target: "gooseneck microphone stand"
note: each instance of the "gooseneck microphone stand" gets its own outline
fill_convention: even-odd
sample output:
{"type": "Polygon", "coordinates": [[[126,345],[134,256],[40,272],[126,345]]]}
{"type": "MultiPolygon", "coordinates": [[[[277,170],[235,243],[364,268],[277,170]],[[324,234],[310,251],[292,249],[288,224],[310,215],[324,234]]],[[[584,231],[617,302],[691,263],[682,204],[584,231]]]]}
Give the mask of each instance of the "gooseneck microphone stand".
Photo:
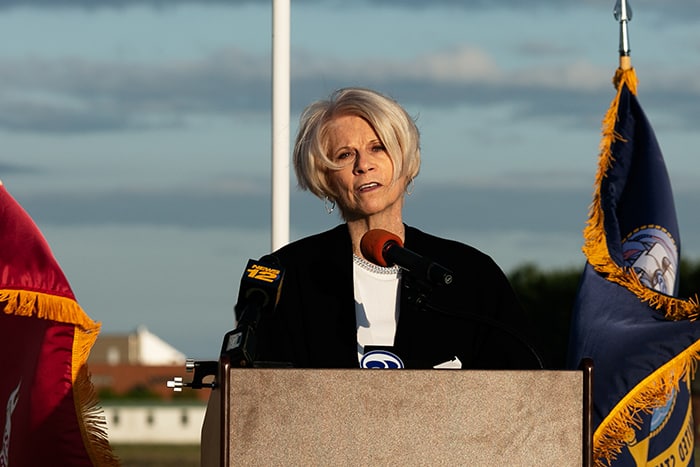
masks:
{"type": "MultiPolygon", "coordinates": [[[[522,345],[533,358],[536,364],[539,369],[544,369],[545,365],[541,357],[534,347],[516,330],[489,316],[472,312],[467,310],[452,311],[435,305],[431,303],[429,298],[435,285],[416,277],[412,276],[409,271],[405,271],[406,273],[402,279],[402,289],[409,303],[413,305],[418,311],[425,312],[432,312],[455,318],[466,319],[477,322],[504,333],[522,345]]],[[[438,285],[439,287],[450,286],[449,285],[438,285]]]]}

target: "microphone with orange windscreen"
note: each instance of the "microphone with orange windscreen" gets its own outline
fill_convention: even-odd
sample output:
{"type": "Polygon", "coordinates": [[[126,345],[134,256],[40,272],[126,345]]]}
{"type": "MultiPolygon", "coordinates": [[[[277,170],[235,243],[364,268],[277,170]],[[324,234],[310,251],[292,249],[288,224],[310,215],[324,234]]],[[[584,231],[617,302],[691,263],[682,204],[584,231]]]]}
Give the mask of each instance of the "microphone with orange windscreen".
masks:
{"type": "Polygon", "coordinates": [[[378,265],[385,267],[396,265],[407,271],[415,277],[419,279],[435,285],[450,285],[453,279],[452,272],[446,268],[414,252],[403,247],[403,242],[397,235],[382,229],[373,229],[364,234],[361,240],[361,252],[366,259],[378,265]]]}

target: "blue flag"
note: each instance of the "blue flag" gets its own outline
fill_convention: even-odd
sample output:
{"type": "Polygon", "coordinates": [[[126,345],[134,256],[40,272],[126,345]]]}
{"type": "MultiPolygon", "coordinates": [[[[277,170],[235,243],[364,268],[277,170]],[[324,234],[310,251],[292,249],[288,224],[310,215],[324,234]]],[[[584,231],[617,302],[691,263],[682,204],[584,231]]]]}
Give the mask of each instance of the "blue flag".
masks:
{"type": "Polygon", "coordinates": [[[584,234],[585,242],[583,249],[587,259],[572,316],[572,330],[569,347],[569,367],[576,367],[582,358],[591,357],[594,363],[593,405],[594,457],[596,465],[633,466],[693,466],[694,432],[691,407],[690,382],[700,349],[700,322],[695,321],[699,310],[697,300],[676,299],[680,253],[680,239],[670,181],[656,137],[636,97],[637,78],[633,69],[618,69],[615,78],[617,93],[603,121],[603,136],[594,196],[584,234]]]}

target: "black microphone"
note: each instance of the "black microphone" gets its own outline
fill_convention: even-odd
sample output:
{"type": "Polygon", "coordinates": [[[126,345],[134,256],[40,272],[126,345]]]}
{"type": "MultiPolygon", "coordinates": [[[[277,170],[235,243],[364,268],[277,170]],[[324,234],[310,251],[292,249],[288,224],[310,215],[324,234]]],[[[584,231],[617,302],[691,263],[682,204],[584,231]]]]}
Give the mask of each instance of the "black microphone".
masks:
{"type": "Polygon", "coordinates": [[[406,270],[418,279],[437,285],[448,285],[452,283],[453,276],[450,270],[403,247],[403,243],[397,235],[382,229],[374,229],[365,233],[361,240],[361,251],[364,257],[374,263],[384,267],[396,265],[406,270]]]}
{"type": "Polygon", "coordinates": [[[272,255],[267,255],[257,260],[250,259],[242,276],[237,303],[234,308],[237,324],[236,328],[225,335],[222,353],[228,355],[232,366],[250,366],[255,362],[256,331],[260,320],[273,312],[278,302],[284,271],[281,267],[277,258],[272,255]]]}

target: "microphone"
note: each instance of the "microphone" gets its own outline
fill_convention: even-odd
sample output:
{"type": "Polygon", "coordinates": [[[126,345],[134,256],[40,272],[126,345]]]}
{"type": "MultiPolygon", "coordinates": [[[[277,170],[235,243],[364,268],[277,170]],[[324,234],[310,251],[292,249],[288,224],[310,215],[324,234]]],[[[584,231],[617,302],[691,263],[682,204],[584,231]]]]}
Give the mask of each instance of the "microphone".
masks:
{"type": "Polygon", "coordinates": [[[403,247],[403,243],[397,235],[382,229],[373,229],[363,235],[360,246],[363,256],[375,264],[386,267],[396,265],[406,270],[417,278],[438,285],[448,285],[452,283],[453,277],[452,272],[444,267],[413,252],[403,247]]]}
{"type": "MultiPolygon", "coordinates": [[[[403,247],[401,239],[393,233],[380,229],[373,229],[364,234],[360,245],[363,256],[375,264],[386,267],[395,264],[406,270],[416,278],[436,285],[450,285],[453,280],[452,272],[444,267],[421,256],[403,247]]],[[[417,297],[407,298],[423,309],[462,319],[470,319],[498,330],[504,333],[523,346],[533,358],[540,369],[545,368],[541,357],[531,344],[516,330],[489,316],[465,310],[457,312],[432,305],[419,292],[417,297]]],[[[418,368],[423,368],[424,362],[408,362],[407,366],[418,368]]],[[[376,366],[375,358],[371,363],[376,366]]]]}
{"type": "Polygon", "coordinates": [[[234,307],[237,324],[236,328],[225,335],[222,353],[229,356],[231,364],[243,367],[252,365],[255,361],[256,335],[257,327],[261,318],[272,313],[278,302],[284,273],[277,258],[272,255],[266,255],[257,260],[250,259],[242,276],[237,303],[234,307]]]}

